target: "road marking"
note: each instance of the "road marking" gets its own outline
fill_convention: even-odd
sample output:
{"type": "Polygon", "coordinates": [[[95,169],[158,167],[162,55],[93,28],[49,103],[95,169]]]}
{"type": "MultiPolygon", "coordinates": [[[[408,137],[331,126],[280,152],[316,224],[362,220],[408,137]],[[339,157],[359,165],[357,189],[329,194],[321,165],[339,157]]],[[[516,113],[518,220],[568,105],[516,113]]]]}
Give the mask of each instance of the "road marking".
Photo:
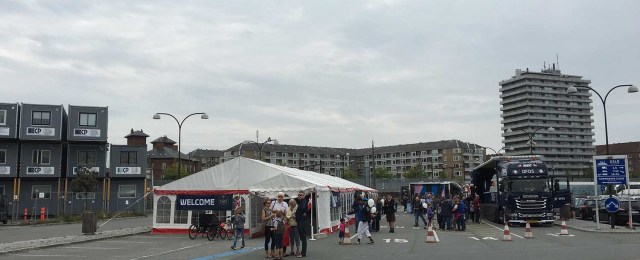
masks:
{"type": "Polygon", "coordinates": [[[74,247],[75,246],[70,246],[68,247],[63,247],[61,248],[70,249],[88,249],[105,250],[120,250],[125,248],[117,248],[99,247],[82,247],[78,246],[74,247]]]}
{"type": "Polygon", "coordinates": [[[222,258],[241,254],[246,253],[257,250],[261,249],[263,249],[258,247],[255,247],[251,248],[247,248],[238,250],[230,251],[229,251],[222,253],[206,256],[199,258],[191,259],[194,260],[206,260],[222,258]]]}
{"type": "Polygon", "coordinates": [[[88,258],[87,256],[69,255],[32,255],[20,254],[16,254],[16,256],[27,257],[41,257],[39,258],[45,257],[49,258],[50,257],[56,257],[73,258],[88,258]]]}
{"type": "MultiPolygon", "coordinates": [[[[396,243],[408,243],[409,241],[405,239],[394,239],[392,240],[396,243]]],[[[387,242],[385,243],[390,243],[391,241],[391,239],[383,239],[383,241],[387,242]]]]}
{"type": "Polygon", "coordinates": [[[135,244],[153,244],[156,242],[152,242],[134,241],[130,241],[112,240],[114,241],[106,240],[99,240],[93,242],[102,243],[118,243],[135,244]]]}
{"type": "Polygon", "coordinates": [[[481,239],[485,240],[498,240],[496,238],[490,237],[485,237],[481,239]]]}
{"type": "Polygon", "coordinates": [[[148,258],[157,256],[165,254],[179,251],[196,247],[203,245],[202,243],[196,245],[185,247],[180,248],[166,251],[151,255],[142,256],[137,258],[133,258],[130,260],[134,260],[148,258]]]}
{"type": "Polygon", "coordinates": [[[438,236],[437,233],[437,231],[436,233],[434,229],[433,233],[436,241],[439,242],[440,241],[438,236]]]}
{"type": "Polygon", "coordinates": [[[481,240],[475,237],[469,237],[470,238],[478,241],[481,240]]]}
{"type": "Polygon", "coordinates": [[[558,237],[571,237],[576,236],[571,234],[567,235],[562,235],[559,233],[554,234],[550,233],[545,234],[548,235],[558,237]]]}
{"type": "MultiPolygon", "coordinates": [[[[504,229],[497,227],[491,224],[485,222],[485,224],[495,228],[496,229],[500,230],[504,232],[504,229]]],[[[525,238],[516,234],[512,232],[510,232],[510,234],[516,237],[523,239],[525,239],[525,238]]]]}

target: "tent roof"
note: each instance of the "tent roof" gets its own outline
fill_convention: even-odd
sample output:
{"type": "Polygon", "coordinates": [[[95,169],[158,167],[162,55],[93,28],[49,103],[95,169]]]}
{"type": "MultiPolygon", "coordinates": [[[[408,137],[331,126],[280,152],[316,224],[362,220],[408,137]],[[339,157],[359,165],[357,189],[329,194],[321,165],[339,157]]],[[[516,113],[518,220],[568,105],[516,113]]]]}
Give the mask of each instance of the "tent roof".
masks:
{"type": "MultiPolygon", "coordinates": [[[[166,194],[188,194],[197,195],[220,194],[244,194],[249,193],[250,187],[264,181],[280,175],[284,175],[293,177],[297,180],[286,178],[282,181],[289,181],[293,184],[303,184],[298,181],[304,181],[306,185],[312,184],[316,190],[358,190],[375,191],[368,187],[333,176],[276,165],[242,157],[238,157],[233,159],[162,186],[157,188],[154,192],[159,195],[166,194]]],[[[295,187],[295,189],[301,189],[301,187],[295,187]]]]}
{"type": "Polygon", "coordinates": [[[280,192],[297,192],[301,190],[306,191],[316,188],[316,184],[309,182],[297,176],[289,175],[283,173],[273,177],[265,180],[254,185],[249,188],[249,191],[253,193],[261,193],[269,196],[270,197],[274,197],[275,193],[280,192]]]}

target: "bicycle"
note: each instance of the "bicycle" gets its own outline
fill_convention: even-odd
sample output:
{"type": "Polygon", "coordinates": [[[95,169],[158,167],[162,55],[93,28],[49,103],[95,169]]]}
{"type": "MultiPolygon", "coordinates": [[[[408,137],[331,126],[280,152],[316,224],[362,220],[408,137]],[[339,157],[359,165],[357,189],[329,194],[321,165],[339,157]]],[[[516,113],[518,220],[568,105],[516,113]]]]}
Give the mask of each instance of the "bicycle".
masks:
{"type": "Polygon", "coordinates": [[[215,215],[207,216],[206,214],[201,216],[199,211],[198,213],[198,222],[190,226],[188,230],[188,234],[189,238],[193,240],[199,236],[197,235],[206,236],[209,241],[215,240],[214,239],[218,230],[219,221],[215,215]]]}

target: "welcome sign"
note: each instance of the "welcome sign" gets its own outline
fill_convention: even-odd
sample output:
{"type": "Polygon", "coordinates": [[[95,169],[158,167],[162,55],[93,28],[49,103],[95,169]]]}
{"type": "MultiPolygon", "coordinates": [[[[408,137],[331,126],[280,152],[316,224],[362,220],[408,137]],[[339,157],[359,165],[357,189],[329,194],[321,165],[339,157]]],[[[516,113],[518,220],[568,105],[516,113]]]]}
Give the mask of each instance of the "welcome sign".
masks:
{"type": "Polygon", "coordinates": [[[176,210],[232,210],[233,206],[233,196],[229,194],[230,195],[177,195],[176,204],[176,210]]]}

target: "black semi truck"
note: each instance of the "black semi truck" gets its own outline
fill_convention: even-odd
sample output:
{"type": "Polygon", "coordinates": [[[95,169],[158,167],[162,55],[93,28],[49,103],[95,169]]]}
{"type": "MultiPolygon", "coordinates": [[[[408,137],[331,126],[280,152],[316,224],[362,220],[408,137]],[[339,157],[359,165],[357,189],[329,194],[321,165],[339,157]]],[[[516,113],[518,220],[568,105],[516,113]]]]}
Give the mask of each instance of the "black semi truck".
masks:
{"type": "Polygon", "coordinates": [[[474,192],[480,196],[481,205],[480,210],[483,217],[498,223],[523,224],[527,223],[552,224],[554,220],[552,192],[548,182],[547,168],[540,156],[530,155],[532,156],[500,156],[492,158],[474,169],[472,173],[472,183],[475,187],[474,192]]]}

